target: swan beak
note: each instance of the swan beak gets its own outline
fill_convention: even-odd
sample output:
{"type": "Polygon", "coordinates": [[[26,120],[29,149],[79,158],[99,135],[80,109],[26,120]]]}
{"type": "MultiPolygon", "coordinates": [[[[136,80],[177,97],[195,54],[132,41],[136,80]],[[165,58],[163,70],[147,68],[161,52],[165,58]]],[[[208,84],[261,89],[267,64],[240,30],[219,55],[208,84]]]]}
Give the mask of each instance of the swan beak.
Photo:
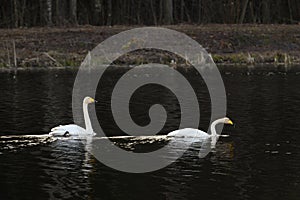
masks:
{"type": "Polygon", "coordinates": [[[97,101],[95,99],[91,98],[91,103],[97,103],[97,101]]]}
{"type": "Polygon", "coordinates": [[[230,120],[229,119],[227,123],[231,125],[233,125],[233,122],[230,120]]]}

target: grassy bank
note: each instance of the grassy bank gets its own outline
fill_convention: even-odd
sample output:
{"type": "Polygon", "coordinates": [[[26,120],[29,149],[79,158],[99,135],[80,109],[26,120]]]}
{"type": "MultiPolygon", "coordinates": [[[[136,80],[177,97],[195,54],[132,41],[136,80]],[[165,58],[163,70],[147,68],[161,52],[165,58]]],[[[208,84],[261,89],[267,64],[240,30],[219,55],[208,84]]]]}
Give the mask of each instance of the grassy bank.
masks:
{"type": "MultiPolygon", "coordinates": [[[[216,63],[221,64],[250,64],[254,63],[295,64],[300,64],[300,25],[202,25],[198,26],[188,25],[170,26],[166,27],[185,33],[201,44],[212,56],[216,63]]],[[[82,61],[89,51],[105,39],[122,31],[130,29],[135,27],[125,27],[121,26],[111,27],[102,27],[81,26],[69,28],[59,28],[55,27],[47,28],[13,29],[8,30],[4,29],[0,29],[0,67],[12,67],[16,63],[18,67],[44,67],[79,66],[82,61]]],[[[137,55],[130,61],[138,64],[147,62],[148,56],[142,55],[137,55]]],[[[168,63],[169,59],[168,55],[160,54],[159,56],[168,63]]],[[[125,56],[123,62],[127,62],[125,56]]]]}

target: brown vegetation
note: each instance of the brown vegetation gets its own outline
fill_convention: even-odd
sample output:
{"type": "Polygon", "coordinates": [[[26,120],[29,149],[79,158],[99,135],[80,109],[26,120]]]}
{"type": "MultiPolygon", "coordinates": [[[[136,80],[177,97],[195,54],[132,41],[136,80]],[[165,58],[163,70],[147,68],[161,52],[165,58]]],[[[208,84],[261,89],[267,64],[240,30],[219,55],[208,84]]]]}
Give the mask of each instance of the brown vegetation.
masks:
{"type": "MultiPolygon", "coordinates": [[[[233,63],[282,63],[291,64],[300,63],[300,25],[201,25],[199,26],[185,25],[180,26],[166,26],[169,28],[186,33],[202,45],[213,57],[215,62],[228,64],[233,63]]],[[[0,30],[0,66],[5,67],[14,66],[15,60],[18,67],[27,67],[70,66],[79,66],[89,50],[91,50],[98,44],[107,38],[122,31],[135,27],[115,26],[109,27],[79,26],[74,28],[40,28],[0,30]]],[[[137,62],[147,63],[147,56],[141,56],[137,62]]],[[[124,60],[125,64],[128,61],[124,60]]],[[[165,55],[158,55],[162,57],[165,55]]]]}

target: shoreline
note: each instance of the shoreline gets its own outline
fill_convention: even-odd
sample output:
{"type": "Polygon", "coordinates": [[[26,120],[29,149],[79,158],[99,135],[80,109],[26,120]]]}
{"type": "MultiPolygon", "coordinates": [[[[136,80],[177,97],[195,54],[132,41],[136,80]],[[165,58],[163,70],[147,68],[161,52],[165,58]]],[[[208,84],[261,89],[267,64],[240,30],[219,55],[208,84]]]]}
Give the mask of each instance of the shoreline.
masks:
{"type": "MultiPolygon", "coordinates": [[[[294,69],[300,69],[300,65],[298,64],[288,64],[290,65],[283,64],[263,63],[257,63],[252,65],[250,64],[239,64],[234,63],[230,64],[216,64],[216,65],[220,71],[225,70],[229,67],[235,67],[240,68],[238,67],[252,69],[258,68],[277,69],[283,69],[287,70],[294,69]]],[[[51,66],[47,67],[16,67],[18,68],[12,67],[4,67],[0,68],[0,73],[5,73],[3,72],[10,73],[16,73],[24,71],[41,71],[62,70],[79,70],[80,66],[72,66],[58,67],[51,66]]],[[[124,70],[131,69],[136,66],[120,65],[122,66],[111,66],[107,69],[110,70],[120,70],[120,69],[124,70]]],[[[191,70],[192,66],[185,67],[181,66],[180,67],[176,67],[176,69],[183,70],[191,70]]]]}
{"type": "MultiPolygon", "coordinates": [[[[239,25],[213,24],[205,25],[185,25],[163,26],[177,31],[183,32],[203,46],[212,57],[217,65],[256,65],[260,64],[287,65],[300,65],[300,25],[257,25],[253,24],[239,25]]],[[[78,67],[84,59],[88,52],[100,43],[109,37],[126,30],[133,28],[142,27],[140,26],[115,26],[111,27],[81,26],[75,27],[52,27],[20,29],[0,29],[0,68],[8,68],[13,67],[16,61],[17,67],[24,68],[32,67],[37,68],[64,67],[78,67]]],[[[142,63],[146,64],[150,62],[148,57],[157,57],[162,59],[165,64],[170,64],[170,55],[162,53],[158,56],[155,54],[139,52],[135,55],[125,56],[118,62],[138,65],[142,63]]]]}

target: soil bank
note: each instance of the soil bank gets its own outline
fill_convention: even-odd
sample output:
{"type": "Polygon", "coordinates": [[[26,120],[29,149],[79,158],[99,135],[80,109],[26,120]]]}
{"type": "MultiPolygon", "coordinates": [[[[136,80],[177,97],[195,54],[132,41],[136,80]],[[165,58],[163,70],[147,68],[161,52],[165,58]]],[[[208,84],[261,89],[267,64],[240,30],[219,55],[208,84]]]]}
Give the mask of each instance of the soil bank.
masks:
{"type": "MultiPolygon", "coordinates": [[[[167,28],[182,32],[186,34],[195,40],[200,44],[210,53],[217,64],[259,64],[263,63],[286,64],[300,64],[300,25],[254,25],[250,24],[242,25],[210,24],[206,25],[184,25],[164,26],[167,28]]],[[[74,66],[79,66],[88,52],[109,37],[126,30],[136,28],[136,26],[119,26],[107,27],[85,26],[80,26],[76,27],[51,27],[33,28],[11,29],[0,29],[0,67],[12,67],[16,62],[18,67],[51,67],[74,66]]],[[[118,62],[124,63],[137,64],[149,62],[149,52],[142,51],[129,58],[125,56],[118,62]]],[[[171,61],[170,56],[161,52],[158,56],[167,63],[171,61]]]]}

